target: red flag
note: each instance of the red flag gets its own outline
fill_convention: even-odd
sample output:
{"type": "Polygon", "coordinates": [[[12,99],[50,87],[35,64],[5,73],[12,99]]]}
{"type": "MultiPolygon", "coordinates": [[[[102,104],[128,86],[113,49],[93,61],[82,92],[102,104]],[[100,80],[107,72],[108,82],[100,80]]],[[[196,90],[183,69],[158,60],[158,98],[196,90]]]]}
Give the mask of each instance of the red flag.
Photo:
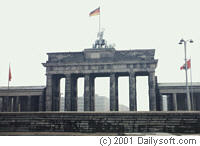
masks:
{"type": "Polygon", "coordinates": [[[190,69],[191,67],[191,62],[190,58],[187,62],[187,68],[190,69]]]}
{"type": "Polygon", "coordinates": [[[9,79],[7,80],[11,81],[12,78],[11,73],[11,69],[9,64],[9,79]]]}
{"type": "MultiPolygon", "coordinates": [[[[187,62],[187,69],[190,69],[191,67],[191,62],[190,58],[187,62]]],[[[184,65],[180,67],[180,70],[185,69],[185,63],[184,65]]]]}

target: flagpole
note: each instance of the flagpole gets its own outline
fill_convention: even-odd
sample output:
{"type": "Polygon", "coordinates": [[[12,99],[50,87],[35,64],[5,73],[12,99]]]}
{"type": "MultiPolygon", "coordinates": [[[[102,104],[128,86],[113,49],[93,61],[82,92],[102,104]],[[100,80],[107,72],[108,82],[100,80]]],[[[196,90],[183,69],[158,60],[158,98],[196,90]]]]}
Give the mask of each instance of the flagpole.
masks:
{"type": "Polygon", "coordinates": [[[9,103],[8,105],[9,99],[9,84],[10,72],[10,62],[9,64],[9,70],[8,83],[8,92],[7,105],[6,103],[7,107],[7,111],[11,109],[8,109],[8,107],[9,103]]]}
{"type": "Polygon", "coordinates": [[[192,77],[192,69],[191,56],[190,57],[190,77],[191,87],[190,85],[191,91],[190,89],[191,93],[191,99],[192,101],[191,100],[192,106],[193,111],[194,109],[194,105],[193,94],[193,90],[192,77]]]}
{"type": "Polygon", "coordinates": [[[188,82],[188,78],[187,69],[188,71],[187,61],[186,48],[186,43],[187,45],[186,41],[184,41],[184,45],[185,59],[185,67],[186,81],[186,87],[187,101],[188,111],[191,111],[191,106],[190,93],[189,94],[190,90],[189,92],[188,82]]]}
{"type": "Polygon", "coordinates": [[[99,17],[99,32],[100,34],[101,24],[101,15],[100,4],[99,7],[99,12],[100,10],[99,17]]]}

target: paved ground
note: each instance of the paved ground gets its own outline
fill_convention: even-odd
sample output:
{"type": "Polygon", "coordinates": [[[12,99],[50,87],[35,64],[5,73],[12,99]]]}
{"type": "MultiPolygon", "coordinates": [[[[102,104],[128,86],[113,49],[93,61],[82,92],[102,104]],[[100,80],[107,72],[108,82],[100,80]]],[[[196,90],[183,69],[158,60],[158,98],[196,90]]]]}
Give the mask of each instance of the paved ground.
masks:
{"type": "Polygon", "coordinates": [[[190,135],[200,136],[200,134],[190,134],[174,133],[88,133],[72,132],[0,132],[0,136],[192,136],[190,135]]]}

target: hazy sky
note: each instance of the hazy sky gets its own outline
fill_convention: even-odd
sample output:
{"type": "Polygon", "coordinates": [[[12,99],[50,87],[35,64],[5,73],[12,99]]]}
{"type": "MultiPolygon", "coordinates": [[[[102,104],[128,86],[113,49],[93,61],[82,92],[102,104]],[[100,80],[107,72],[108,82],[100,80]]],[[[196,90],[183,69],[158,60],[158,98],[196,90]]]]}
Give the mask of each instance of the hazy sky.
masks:
{"type": "MultiPolygon", "coordinates": [[[[187,51],[188,57],[192,56],[192,67],[193,81],[200,82],[200,69],[199,64],[200,60],[199,56],[200,52],[200,21],[199,17],[200,11],[200,0],[101,0],[101,4],[99,0],[13,0],[0,0],[0,86],[7,86],[8,80],[8,67],[10,61],[12,72],[12,80],[10,84],[15,86],[26,85],[46,85],[45,69],[41,63],[47,60],[46,52],[65,52],[82,51],[86,48],[90,48],[95,41],[98,30],[98,16],[89,17],[89,13],[96,8],[101,5],[101,23],[103,28],[105,28],[105,38],[109,44],[116,43],[116,50],[137,49],[156,49],[155,58],[159,60],[156,72],[159,82],[185,82],[185,71],[180,71],[180,67],[184,62],[184,54],[183,45],[177,44],[181,38],[194,40],[193,44],[188,44],[187,51]]],[[[97,94],[108,95],[108,90],[100,88],[106,84],[109,88],[109,80],[108,78],[101,82],[98,79],[97,94]]],[[[121,85],[120,92],[121,96],[127,96],[128,77],[121,83],[126,85],[121,85]]],[[[146,90],[142,84],[140,90],[146,90]]]]}

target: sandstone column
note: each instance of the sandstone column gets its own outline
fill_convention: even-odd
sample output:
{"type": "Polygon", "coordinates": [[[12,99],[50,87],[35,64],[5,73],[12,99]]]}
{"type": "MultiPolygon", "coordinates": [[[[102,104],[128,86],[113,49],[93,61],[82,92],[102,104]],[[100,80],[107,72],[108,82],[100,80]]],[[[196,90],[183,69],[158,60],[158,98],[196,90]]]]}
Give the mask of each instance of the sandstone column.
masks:
{"type": "Polygon", "coordinates": [[[163,105],[164,107],[163,102],[163,95],[161,93],[159,97],[160,97],[160,111],[164,111],[164,108],[163,105]]]}
{"type": "Polygon", "coordinates": [[[9,112],[11,112],[11,98],[13,98],[9,96],[7,102],[8,107],[7,110],[9,112]]]}
{"type": "Polygon", "coordinates": [[[3,98],[3,112],[6,112],[7,110],[7,105],[8,107],[7,102],[7,98],[9,97],[5,96],[3,98]]]}
{"type": "Polygon", "coordinates": [[[177,98],[176,93],[173,93],[173,98],[172,96],[173,100],[172,98],[173,104],[173,110],[176,111],[177,111],[177,98]]]}
{"type": "MultiPolygon", "coordinates": [[[[194,111],[196,110],[195,106],[194,97],[195,99],[194,94],[195,93],[191,93],[190,95],[191,101],[191,110],[194,111]]],[[[192,89],[191,88],[191,90],[192,90],[192,89]]]]}
{"type": "Polygon", "coordinates": [[[84,81],[84,111],[90,111],[90,75],[89,74],[85,74],[84,81]]]}
{"type": "Polygon", "coordinates": [[[14,97],[11,97],[11,112],[15,111],[14,110],[14,97]]]}
{"type": "Polygon", "coordinates": [[[65,111],[72,111],[72,103],[71,105],[72,100],[71,97],[72,93],[71,78],[71,74],[66,74],[65,77],[65,111]]]}
{"type": "Polygon", "coordinates": [[[90,79],[90,111],[95,111],[95,78],[91,76],[90,79]]]}
{"type": "Polygon", "coordinates": [[[193,110],[195,111],[199,110],[197,108],[197,102],[198,96],[194,96],[196,95],[193,93],[193,110]]]}
{"type": "Polygon", "coordinates": [[[167,110],[169,111],[173,111],[173,95],[172,94],[168,94],[167,97],[167,110]]]}
{"type": "Polygon", "coordinates": [[[18,95],[15,99],[15,104],[14,102],[15,107],[14,111],[17,112],[19,111],[19,97],[18,95]]]}
{"type": "Polygon", "coordinates": [[[130,72],[132,73],[129,73],[129,107],[130,111],[137,111],[137,105],[136,90],[136,77],[134,72],[130,72]]]}
{"type": "Polygon", "coordinates": [[[31,111],[31,96],[28,96],[27,99],[27,111],[31,111]]]}
{"type": "Polygon", "coordinates": [[[43,111],[43,104],[44,106],[43,101],[43,95],[40,95],[39,98],[39,111],[43,111]]]}
{"type": "Polygon", "coordinates": [[[58,75],[54,75],[53,78],[52,90],[53,94],[52,99],[52,110],[55,111],[59,111],[60,101],[60,77],[58,75]]]}
{"type": "Polygon", "coordinates": [[[48,75],[47,73],[47,77],[46,92],[46,97],[45,101],[46,105],[46,109],[44,110],[48,111],[52,111],[52,95],[53,97],[52,90],[52,75],[48,75]]]}
{"type": "Polygon", "coordinates": [[[156,111],[157,107],[156,109],[156,93],[155,86],[156,88],[155,77],[155,72],[149,72],[149,79],[148,77],[149,81],[149,103],[150,111],[156,111]]]}
{"type": "Polygon", "coordinates": [[[85,74],[84,83],[84,111],[95,111],[95,78],[90,74],[85,74]]]}
{"type": "Polygon", "coordinates": [[[110,78],[110,111],[118,111],[118,75],[117,77],[115,73],[111,73],[110,78]]]}
{"type": "Polygon", "coordinates": [[[3,99],[4,98],[0,97],[0,112],[4,111],[3,110],[3,99]]]}
{"type": "Polygon", "coordinates": [[[79,78],[76,77],[72,77],[71,84],[71,89],[72,91],[71,95],[72,93],[71,97],[71,101],[72,111],[77,111],[77,79],[79,78]]]}

